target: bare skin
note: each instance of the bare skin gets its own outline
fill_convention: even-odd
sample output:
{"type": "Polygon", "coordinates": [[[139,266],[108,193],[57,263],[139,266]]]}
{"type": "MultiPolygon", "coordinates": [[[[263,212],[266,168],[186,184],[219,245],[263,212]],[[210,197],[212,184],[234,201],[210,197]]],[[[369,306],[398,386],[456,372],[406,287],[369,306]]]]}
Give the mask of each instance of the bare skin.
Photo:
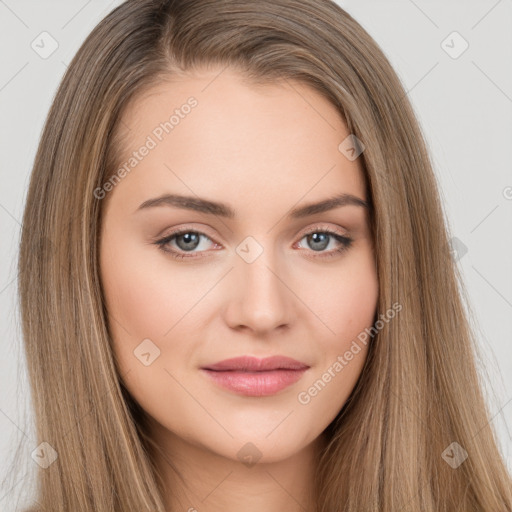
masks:
{"type": "Polygon", "coordinates": [[[100,266],[115,355],[127,389],[151,419],[151,435],[166,455],[155,459],[166,486],[165,500],[168,511],[232,512],[314,511],[315,456],[325,443],[322,433],[337,415],[357,382],[368,350],[364,345],[338,372],[332,366],[350,349],[355,338],[373,323],[378,297],[378,284],[367,208],[351,204],[297,218],[289,217],[290,210],[346,193],[368,201],[360,158],[351,161],[337,147],[350,134],[335,108],[317,92],[297,82],[283,82],[257,87],[243,83],[237,71],[217,69],[194,74],[171,83],[163,83],[135,102],[124,116],[126,160],[151,137],[158,143],[105,197],[100,253],[100,266]],[[309,366],[296,383],[267,396],[248,396],[221,387],[200,369],[204,366],[244,354],[260,358],[276,355],[291,357],[309,366]],[[178,194],[225,203],[236,212],[233,218],[164,205],[137,210],[144,201],[164,194],[178,194]],[[158,141],[154,130],[193,95],[198,104],[158,141]],[[164,247],[186,256],[176,260],[155,243],[179,228],[202,234],[196,247],[182,232],[164,247]],[[352,239],[349,247],[345,245],[327,232],[352,239]],[[324,383],[315,391],[308,391],[319,380],[324,383]],[[184,479],[180,480],[169,463],[175,466],[184,479]]]}

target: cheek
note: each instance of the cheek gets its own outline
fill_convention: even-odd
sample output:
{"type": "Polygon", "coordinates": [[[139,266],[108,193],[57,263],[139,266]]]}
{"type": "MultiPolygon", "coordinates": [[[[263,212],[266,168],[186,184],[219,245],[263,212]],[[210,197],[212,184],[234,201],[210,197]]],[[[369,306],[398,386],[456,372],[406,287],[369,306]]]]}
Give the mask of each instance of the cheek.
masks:
{"type": "Polygon", "coordinates": [[[172,264],[158,253],[158,249],[141,244],[120,243],[122,236],[110,238],[102,249],[100,259],[101,278],[108,312],[113,351],[126,387],[136,401],[153,414],[170,414],[162,400],[162,390],[169,394],[170,389],[174,389],[173,381],[166,369],[174,370],[171,363],[175,361],[181,362],[190,360],[190,352],[194,349],[193,344],[169,344],[173,338],[182,338],[187,325],[186,314],[197,300],[197,283],[193,283],[171,268],[172,264]],[[144,356],[149,352],[149,365],[144,365],[144,356]]]}
{"type": "Polygon", "coordinates": [[[319,350],[319,362],[313,380],[307,384],[313,386],[303,390],[307,395],[301,403],[309,403],[308,400],[314,400],[317,411],[333,419],[350,394],[358,379],[365,362],[371,338],[368,333],[374,322],[379,292],[378,279],[371,251],[362,252],[329,280],[325,279],[325,285],[319,295],[320,288],[316,287],[318,315],[329,329],[321,329],[326,333],[317,339],[319,350]]]}
{"type": "Polygon", "coordinates": [[[370,250],[359,251],[359,252],[330,274],[326,274],[321,278],[322,286],[310,282],[309,290],[315,290],[310,298],[311,309],[322,321],[325,325],[323,340],[325,349],[331,351],[336,349],[341,350],[362,331],[373,324],[379,295],[379,286],[373,257],[370,250]]]}
{"type": "Polygon", "coordinates": [[[166,394],[180,396],[184,393],[171,376],[183,381],[200,343],[189,335],[194,329],[195,308],[205,292],[205,282],[210,281],[204,272],[179,270],[177,263],[171,261],[155,246],[149,246],[139,241],[127,242],[128,236],[124,236],[125,244],[120,244],[122,236],[111,237],[101,253],[100,265],[105,296],[108,307],[109,319],[113,350],[126,386],[136,401],[155,414],[170,414],[161,402],[161,390],[166,390],[166,394]],[[149,353],[149,365],[144,364],[144,355],[149,353]]]}
{"type": "Polygon", "coordinates": [[[162,339],[197,301],[197,291],[200,284],[200,277],[192,272],[178,272],[157,247],[139,243],[131,245],[125,243],[121,252],[113,240],[109,247],[105,247],[101,258],[102,280],[109,313],[112,317],[111,324],[124,340],[128,336],[139,343],[145,338],[162,339]]]}

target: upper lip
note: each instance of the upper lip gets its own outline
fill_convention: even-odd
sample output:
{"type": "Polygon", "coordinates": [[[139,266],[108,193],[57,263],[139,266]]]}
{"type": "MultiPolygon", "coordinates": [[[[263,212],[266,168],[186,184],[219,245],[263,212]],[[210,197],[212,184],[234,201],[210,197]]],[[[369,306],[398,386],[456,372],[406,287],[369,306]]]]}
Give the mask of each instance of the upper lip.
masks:
{"type": "Polygon", "coordinates": [[[211,365],[205,366],[202,368],[204,369],[216,371],[228,371],[232,370],[245,371],[268,371],[281,369],[294,370],[303,370],[309,368],[309,366],[291,358],[283,356],[273,356],[261,359],[250,356],[243,356],[224,360],[211,365]]]}

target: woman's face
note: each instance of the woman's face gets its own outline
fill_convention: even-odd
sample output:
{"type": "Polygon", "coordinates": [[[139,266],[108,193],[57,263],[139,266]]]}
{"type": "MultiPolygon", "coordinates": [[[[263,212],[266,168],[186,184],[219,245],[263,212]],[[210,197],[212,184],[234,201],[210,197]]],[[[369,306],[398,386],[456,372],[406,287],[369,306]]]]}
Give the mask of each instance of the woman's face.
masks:
{"type": "Polygon", "coordinates": [[[155,423],[159,435],[235,460],[274,461],[294,455],[314,441],[337,415],[356,383],[367,355],[367,346],[352,343],[375,319],[378,287],[367,208],[355,201],[329,208],[309,206],[346,194],[367,201],[361,161],[345,148],[350,135],[335,108],[314,90],[293,81],[255,87],[243,84],[236,71],[214,71],[158,86],[135,102],[123,117],[124,153],[115,186],[108,183],[94,193],[106,203],[102,228],[100,266],[115,356],[128,391],[155,423]],[[267,366],[259,366],[258,360],[272,357],[267,366]],[[231,358],[256,358],[223,363],[231,358]]]}

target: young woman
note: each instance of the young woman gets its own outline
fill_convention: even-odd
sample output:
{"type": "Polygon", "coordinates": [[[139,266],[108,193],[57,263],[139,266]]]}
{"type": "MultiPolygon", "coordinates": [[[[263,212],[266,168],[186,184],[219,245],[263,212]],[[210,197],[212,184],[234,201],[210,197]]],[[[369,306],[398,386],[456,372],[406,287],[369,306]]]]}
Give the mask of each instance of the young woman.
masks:
{"type": "Polygon", "coordinates": [[[72,512],[285,510],[294,512],[512,511],[511,483],[497,446],[475,367],[475,344],[459,289],[461,281],[451,255],[447,226],[425,143],[402,85],[381,50],[357,22],[335,3],[325,0],[128,0],[110,13],[90,34],[67,70],[48,117],[34,165],[25,209],[19,261],[21,314],[38,433],[38,488],[33,511],[72,512]]]}

